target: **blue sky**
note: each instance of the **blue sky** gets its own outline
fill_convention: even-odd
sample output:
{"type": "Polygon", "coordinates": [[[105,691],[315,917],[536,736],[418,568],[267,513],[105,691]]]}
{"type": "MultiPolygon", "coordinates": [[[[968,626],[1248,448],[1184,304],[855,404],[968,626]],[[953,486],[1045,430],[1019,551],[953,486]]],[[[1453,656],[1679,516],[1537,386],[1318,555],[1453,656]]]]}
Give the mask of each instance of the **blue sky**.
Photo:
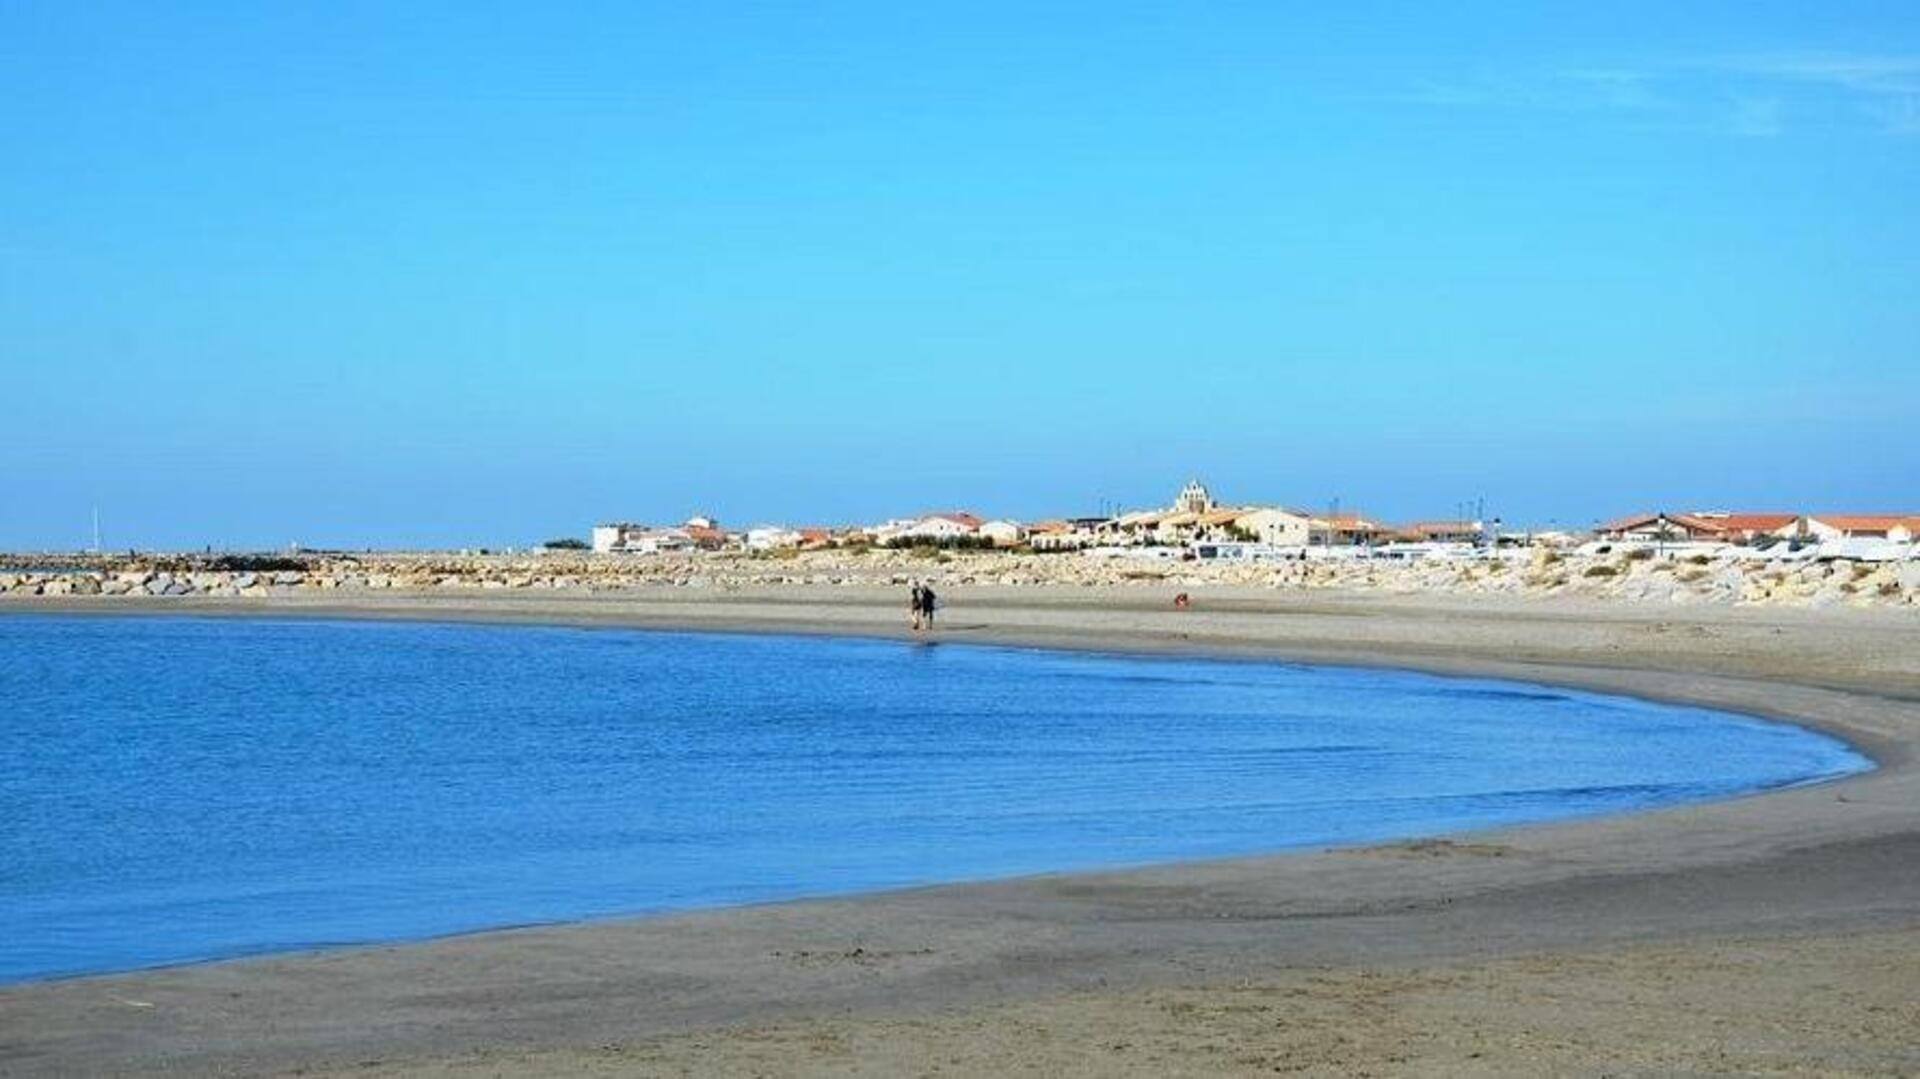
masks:
{"type": "Polygon", "coordinates": [[[1192,474],[1229,499],[1359,507],[1393,518],[1444,516],[1475,496],[1510,521],[1577,523],[1642,507],[1920,509],[1920,15],[1911,3],[1708,5],[1033,5],[312,5],[7,4],[0,23],[0,548],[78,547],[98,504],[109,546],[506,545],[574,533],[603,518],[836,523],[954,506],[1024,517],[1164,502],[1192,474]]]}

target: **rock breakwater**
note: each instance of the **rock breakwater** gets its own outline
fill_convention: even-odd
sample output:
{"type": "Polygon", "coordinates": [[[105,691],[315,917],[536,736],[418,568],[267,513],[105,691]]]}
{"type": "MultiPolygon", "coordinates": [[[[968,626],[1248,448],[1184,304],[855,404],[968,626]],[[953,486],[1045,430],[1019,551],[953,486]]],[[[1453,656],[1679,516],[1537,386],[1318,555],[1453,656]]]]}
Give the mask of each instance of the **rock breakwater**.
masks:
{"type": "Polygon", "coordinates": [[[798,551],[775,556],[735,553],[648,556],[368,554],[260,558],[180,556],[15,557],[5,563],[33,568],[0,571],[0,598],[65,597],[102,604],[117,598],[207,597],[237,599],[294,595],[519,590],[566,592],[803,586],[899,586],[918,578],[940,587],[1103,586],[1166,590],[1214,585],[1405,594],[1555,596],[1646,603],[1910,608],[1920,612],[1920,561],[1870,563],[1841,560],[1814,562],[1656,557],[1647,552],[1606,556],[1565,556],[1547,551],[1513,552],[1513,557],[1396,562],[1374,559],[1237,562],[1001,552],[945,552],[878,550],[798,551]]]}

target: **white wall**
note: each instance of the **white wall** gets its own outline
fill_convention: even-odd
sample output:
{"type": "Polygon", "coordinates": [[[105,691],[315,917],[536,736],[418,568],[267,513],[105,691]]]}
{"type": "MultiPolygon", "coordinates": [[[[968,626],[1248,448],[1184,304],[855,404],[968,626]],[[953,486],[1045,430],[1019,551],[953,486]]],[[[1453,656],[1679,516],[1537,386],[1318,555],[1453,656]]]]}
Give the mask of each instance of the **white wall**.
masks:
{"type": "Polygon", "coordinates": [[[1256,535],[1261,543],[1277,546],[1304,546],[1308,543],[1310,534],[1310,522],[1308,518],[1276,510],[1255,510],[1234,522],[1237,527],[1251,531],[1256,535]]]}
{"type": "Polygon", "coordinates": [[[979,533],[988,538],[998,547],[1017,546],[1025,536],[1024,529],[1014,522],[997,520],[985,523],[979,528],[979,533]]]}
{"type": "Polygon", "coordinates": [[[924,536],[936,538],[947,538],[973,534],[973,530],[960,523],[940,517],[929,517],[917,522],[908,534],[915,536],[924,536]]]}

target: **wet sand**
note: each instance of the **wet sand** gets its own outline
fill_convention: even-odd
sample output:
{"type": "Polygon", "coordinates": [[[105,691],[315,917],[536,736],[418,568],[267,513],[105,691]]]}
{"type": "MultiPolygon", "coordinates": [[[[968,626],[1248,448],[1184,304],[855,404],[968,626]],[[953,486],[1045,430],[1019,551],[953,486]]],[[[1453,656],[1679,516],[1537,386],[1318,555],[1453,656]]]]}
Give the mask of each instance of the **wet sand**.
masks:
{"type": "MultiPolygon", "coordinates": [[[[1147,589],[954,588],[935,640],[1377,664],[1559,684],[1721,707],[1800,722],[1843,736],[1877,759],[1877,771],[1842,781],[1627,817],[1500,830],[1415,843],[936,887],[856,897],[511,931],[0,989],[0,1072],[14,1074],[307,1072],[357,1074],[1049,1074],[1734,1072],[1916,1074],[1920,1060],[1920,619],[1906,611],[1787,611],[1198,589],[1187,613],[1147,589]]],[[[501,593],[314,600],[9,600],[0,609],[460,619],[904,636],[904,598],[889,591],[799,587],[530,597],[501,593]]]]}

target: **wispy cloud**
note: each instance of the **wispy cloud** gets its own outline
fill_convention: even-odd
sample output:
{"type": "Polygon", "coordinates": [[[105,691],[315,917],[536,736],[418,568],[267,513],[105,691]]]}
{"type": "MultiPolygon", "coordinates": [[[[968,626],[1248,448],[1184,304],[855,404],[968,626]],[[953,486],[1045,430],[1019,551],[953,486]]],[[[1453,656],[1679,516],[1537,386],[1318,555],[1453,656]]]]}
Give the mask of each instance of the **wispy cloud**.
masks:
{"type": "Polygon", "coordinates": [[[1377,100],[1435,107],[1486,108],[1513,108],[1552,111],[1584,111],[1610,109],[1658,109],[1664,107],[1646,73],[1623,69],[1596,69],[1528,74],[1477,74],[1425,79],[1395,91],[1372,96],[1377,100]]]}
{"type": "Polygon", "coordinates": [[[1799,81],[1836,87],[1871,95],[1913,96],[1920,93],[1920,57],[1882,56],[1851,56],[1828,54],[1781,55],[1773,54],[1723,58],[1701,63],[1705,68],[1775,79],[1799,81]]]}
{"type": "Polygon", "coordinates": [[[1557,73],[1561,82],[1582,91],[1591,103],[1612,108],[1635,110],[1663,109],[1671,106],[1671,102],[1662,96],[1656,86],[1656,79],[1646,71],[1623,68],[1577,69],[1557,73]]]}
{"type": "Polygon", "coordinates": [[[1816,104],[1837,105],[1850,109],[1887,134],[1908,135],[1920,133],[1915,114],[1920,112],[1920,57],[1822,54],[1775,54],[1725,58],[1702,64],[1704,70],[1799,91],[1802,98],[1811,96],[1816,104]]]}
{"type": "Polygon", "coordinates": [[[1773,137],[1794,128],[1863,129],[1898,136],[1920,135],[1920,56],[1771,53],[1728,55],[1428,79],[1388,96],[1389,100],[1434,107],[1497,108],[1617,114],[1665,126],[1705,129],[1742,137],[1773,137]]]}

